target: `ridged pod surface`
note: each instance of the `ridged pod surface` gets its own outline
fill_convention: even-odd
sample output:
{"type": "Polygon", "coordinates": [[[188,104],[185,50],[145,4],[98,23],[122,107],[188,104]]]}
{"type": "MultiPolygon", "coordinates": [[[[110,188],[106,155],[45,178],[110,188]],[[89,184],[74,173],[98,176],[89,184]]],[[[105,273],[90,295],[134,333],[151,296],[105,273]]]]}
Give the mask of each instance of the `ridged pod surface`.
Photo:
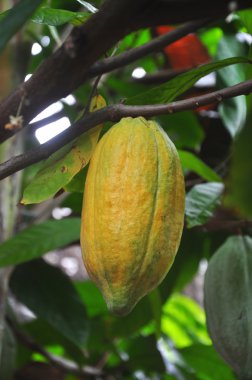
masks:
{"type": "Polygon", "coordinates": [[[214,345],[216,349],[237,374],[239,379],[246,380],[252,379],[252,238],[247,236],[232,236],[221,246],[211,259],[205,276],[204,297],[208,329],[214,345]]]}
{"type": "Polygon", "coordinates": [[[140,117],[138,118],[124,118],[107,132],[99,142],[92,157],[86,180],[83,203],[81,241],[84,263],[91,278],[101,290],[108,307],[113,312],[119,315],[127,315],[139,300],[158,285],[163,279],[173,263],[179,244],[183,227],[184,213],[184,181],[180,163],[176,149],[166,134],[158,124],[140,117]]]}

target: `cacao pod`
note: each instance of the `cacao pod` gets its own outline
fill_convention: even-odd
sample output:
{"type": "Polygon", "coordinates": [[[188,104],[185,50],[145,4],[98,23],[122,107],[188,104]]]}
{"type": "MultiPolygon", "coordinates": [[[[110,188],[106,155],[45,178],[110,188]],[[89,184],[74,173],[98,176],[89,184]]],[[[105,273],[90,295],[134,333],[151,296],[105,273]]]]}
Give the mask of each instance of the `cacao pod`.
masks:
{"type": "Polygon", "coordinates": [[[86,180],[84,193],[81,234],[81,243],[84,261],[87,271],[102,292],[108,307],[111,311],[119,315],[125,315],[129,313],[138,301],[160,283],[168,271],[172,264],[178,248],[182,232],[184,215],[184,180],[176,148],[162,129],[157,123],[140,118],[124,118],[107,132],[99,142],[92,157],[86,180]]]}
{"type": "Polygon", "coordinates": [[[219,249],[211,259],[205,276],[204,297],[208,329],[214,345],[216,349],[227,363],[232,367],[240,379],[252,379],[252,366],[251,362],[252,358],[252,239],[247,236],[234,236],[229,238],[219,249]]]}
{"type": "MultiPolygon", "coordinates": [[[[191,33],[170,44],[164,48],[165,53],[169,61],[170,65],[173,69],[190,69],[193,67],[210,62],[211,59],[208,53],[206,48],[199,39],[196,34],[191,33]]],[[[158,26],[156,29],[156,33],[159,35],[163,35],[170,31],[176,29],[172,26],[168,25],[166,26],[158,26]]]]}

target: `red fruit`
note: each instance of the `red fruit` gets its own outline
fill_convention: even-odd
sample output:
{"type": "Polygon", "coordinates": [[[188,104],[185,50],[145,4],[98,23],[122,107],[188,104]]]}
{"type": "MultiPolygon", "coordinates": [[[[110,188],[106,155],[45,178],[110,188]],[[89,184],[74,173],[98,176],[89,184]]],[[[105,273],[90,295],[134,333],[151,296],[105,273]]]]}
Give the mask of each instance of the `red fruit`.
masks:
{"type": "MultiPolygon", "coordinates": [[[[206,49],[199,39],[195,34],[190,34],[165,47],[164,50],[172,68],[175,69],[188,69],[205,63],[209,61],[210,59],[209,55],[206,49]]],[[[174,27],[170,26],[160,26],[156,28],[157,35],[162,35],[174,29],[174,27]]]]}

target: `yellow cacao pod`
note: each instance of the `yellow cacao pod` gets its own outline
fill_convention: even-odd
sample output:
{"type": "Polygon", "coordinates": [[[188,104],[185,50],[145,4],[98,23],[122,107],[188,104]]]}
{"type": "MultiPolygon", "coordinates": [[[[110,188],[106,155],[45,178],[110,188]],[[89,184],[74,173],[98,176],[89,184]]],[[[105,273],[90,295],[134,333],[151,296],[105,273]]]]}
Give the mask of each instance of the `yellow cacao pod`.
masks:
{"type": "Polygon", "coordinates": [[[86,180],[83,203],[81,235],[81,244],[85,266],[90,277],[99,287],[110,310],[119,315],[127,315],[139,300],[158,285],[163,279],[173,263],[179,245],[183,227],[184,213],[184,180],[178,155],[175,147],[161,127],[157,123],[140,118],[124,118],[107,132],[99,142],[92,157],[86,180]]]}

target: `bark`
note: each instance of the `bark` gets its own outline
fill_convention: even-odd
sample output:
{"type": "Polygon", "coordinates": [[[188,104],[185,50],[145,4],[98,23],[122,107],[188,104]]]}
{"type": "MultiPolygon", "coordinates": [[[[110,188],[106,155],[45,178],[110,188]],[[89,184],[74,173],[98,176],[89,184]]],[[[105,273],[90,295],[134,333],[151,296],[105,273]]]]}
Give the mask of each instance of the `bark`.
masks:
{"type": "MultiPolygon", "coordinates": [[[[215,8],[210,1],[202,6],[201,2],[193,0],[182,0],[178,1],[170,0],[161,0],[157,1],[147,0],[106,0],[100,11],[95,14],[82,26],[74,29],[63,45],[50,57],[41,64],[29,81],[22,84],[6,99],[0,105],[0,142],[4,141],[16,132],[5,129],[5,125],[9,122],[10,115],[15,115],[23,98],[22,114],[24,118],[24,124],[28,124],[31,119],[56,100],[66,96],[77,88],[88,79],[89,69],[103,54],[123,37],[132,31],[145,27],[166,23],[181,23],[190,20],[212,17],[216,20],[228,13],[230,2],[225,0],[219,1],[215,8]]],[[[240,0],[235,3],[239,10],[251,6],[250,0],[240,0]]]]}

